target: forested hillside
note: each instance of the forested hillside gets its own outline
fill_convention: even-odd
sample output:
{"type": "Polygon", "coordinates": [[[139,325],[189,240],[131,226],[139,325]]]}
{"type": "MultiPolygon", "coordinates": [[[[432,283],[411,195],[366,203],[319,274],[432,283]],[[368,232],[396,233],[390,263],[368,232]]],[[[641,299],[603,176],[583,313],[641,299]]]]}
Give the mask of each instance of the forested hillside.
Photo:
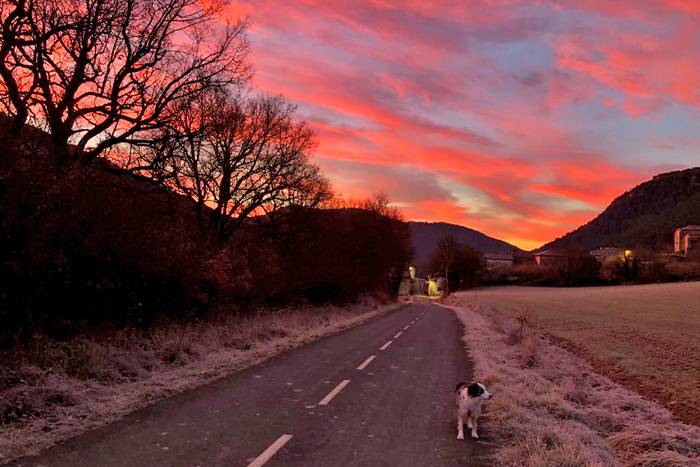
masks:
{"type": "Polygon", "coordinates": [[[459,243],[482,253],[517,253],[520,249],[506,242],[499,240],[467,227],[441,222],[409,222],[414,252],[414,262],[419,265],[426,265],[435,249],[439,240],[446,236],[452,236],[459,243]]]}
{"type": "Polygon", "coordinates": [[[661,174],[646,182],[628,191],[616,199],[599,215],[593,220],[570,233],[541,247],[542,249],[571,247],[588,249],[604,246],[631,247],[638,246],[648,247],[661,251],[670,251],[673,247],[673,232],[675,228],[691,224],[700,224],[700,167],[661,174]]]}

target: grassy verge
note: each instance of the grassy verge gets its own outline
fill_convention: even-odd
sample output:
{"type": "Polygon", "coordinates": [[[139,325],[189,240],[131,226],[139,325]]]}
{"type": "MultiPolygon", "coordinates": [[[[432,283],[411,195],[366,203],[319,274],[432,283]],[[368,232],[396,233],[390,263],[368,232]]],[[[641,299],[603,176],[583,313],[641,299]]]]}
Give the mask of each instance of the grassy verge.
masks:
{"type": "Polygon", "coordinates": [[[660,402],[686,422],[700,425],[700,364],[695,356],[700,354],[700,282],[639,285],[632,286],[567,288],[503,287],[486,288],[463,294],[462,299],[468,303],[495,307],[512,318],[528,312],[531,321],[538,329],[586,360],[599,372],[649,398],[660,402]]]}
{"type": "Polygon", "coordinates": [[[132,411],[156,401],[214,380],[258,363],[276,354],[302,345],[320,337],[351,327],[397,307],[367,301],[346,307],[315,307],[269,311],[243,316],[224,315],[197,323],[164,323],[147,333],[131,329],[104,338],[84,337],[61,342],[38,338],[29,346],[0,355],[0,464],[22,456],[35,453],[57,442],[110,422],[132,411]]]}
{"type": "Polygon", "coordinates": [[[466,327],[465,342],[475,365],[475,376],[485,383],[495,397],[488,405],[484,428],[496,444],[494,463],[498,465],[516,465],[528,467],[561,466],[603,466],[668,467],[700,465],[700,428],[682,423],[665,408],[596,373],[591,366],[575,355],[553,344],[528,325],[528,315],[511,318],[493,307],[465,303],[464,298],[456,297],[448,300],[466,327]]]}

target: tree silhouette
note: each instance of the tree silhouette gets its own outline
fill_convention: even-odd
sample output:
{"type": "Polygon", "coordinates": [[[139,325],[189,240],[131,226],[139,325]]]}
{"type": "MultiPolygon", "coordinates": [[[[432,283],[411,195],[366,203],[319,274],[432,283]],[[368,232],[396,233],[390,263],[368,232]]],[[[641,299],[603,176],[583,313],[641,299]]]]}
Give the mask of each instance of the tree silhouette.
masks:
{"type": "Polygon", "coordinates": [[[316,146],[313,132],[304,122],[298,123],[292,119],[296,108],[278,96],[248,97],[240,94],[218,92],[205,94],[179,105],[174,122],[153,139],[160,143],[136,161],[133,170],[142,170],[195,200],[199,218],[209,218],[222,240],[230,238],[252,214],[274,216],[289,207],[315,207],[330,197],[330,185],[316,166],[309,162],[309,154],[316,146]]]}
{"type": "Polygon", "coordinates": [[[480,253],[465,245],[458,243],[453,236],[449,235],[443,237],[439,240],[431,258],[430,265],[432,271],[440,274],[444,273],[445,279],[445,295],[451,291],[475,285],[479,277],[479,273],[482,268],[482,261],[480,253]]]}
{"type": "Polygon", "coordinates": [[[0,7],[1,36],[0,95],[6,111],[13,119],[13,129],[17,133],[28,120],[47,129],[51,136],[54,155],[62,165],[76,159],[88,161],[121,144],[139,141],[153,129],[163,127],[173,115],[173,104],[213,88],[221,88],[248,80],[250,69],[247,62],[248,44],[245,36],[246,22],[225,24],[216,20],[224,5],[223,1],[173,0],[5,0],[0,7]]]}
{"type": "Polygon", "coordinates": [[[450,269],[454,262],[457,253],[458,245],[459,245],[453,235],[447,235],[442,237],[438,240],[436,248],[431,261],[432,266],[438,271],[444,272],[445,278],[445,295],[449,294],[450,290],[449,279],[450,273],[450,269]]]}

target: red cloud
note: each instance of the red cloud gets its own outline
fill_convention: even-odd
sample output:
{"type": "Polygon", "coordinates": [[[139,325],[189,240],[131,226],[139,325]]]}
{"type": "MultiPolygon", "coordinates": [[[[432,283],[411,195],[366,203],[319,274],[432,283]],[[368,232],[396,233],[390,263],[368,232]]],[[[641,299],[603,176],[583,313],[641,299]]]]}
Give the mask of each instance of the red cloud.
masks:
{"type": "MultiPolygon", "coordinates": [[[[384,190],[401,206],[410,219],[441,220],[467,225],[526,247],[535,247],[586,222],[617,195],[649,176],[655,167],[675,165],[661,158],[643,162],[633,159],[645,141],[618,153],[616,120],[650,115],[659,120],[670,104],[694,108],[699,105],[700,57],[700,3],[688,0],[622,2],[610,0],[495,2],[484,0],[466,2],[323,1],[232,2],[230,12],[251,16],[251,40],[257,72],[254,83],[266,92],[281,93],[299,104],[301,113],[319,134],[319,162],[341,192],[353,197],[384,190]]],[[[694,140],[688,133],[664,145],[672,148],[678,140],[694,140]]],[[[667,136],[649,139],[667,142],[667,136]]]]}

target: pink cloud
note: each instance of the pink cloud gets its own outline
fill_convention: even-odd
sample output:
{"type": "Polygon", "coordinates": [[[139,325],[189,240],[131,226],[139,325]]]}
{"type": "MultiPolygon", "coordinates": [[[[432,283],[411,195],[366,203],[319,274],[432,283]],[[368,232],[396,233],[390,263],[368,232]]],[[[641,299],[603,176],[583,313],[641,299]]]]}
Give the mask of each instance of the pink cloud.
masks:
{"type": "Polygon", "coordinates": [[[700,3],[689,0],[623,2],[610,0],[576,0],[567,4],[552,0],[448,2],[370,0],[353,2],[306,0],[294,3],[274,0],[267,2],[233,1],[229,8],[229,16],[246,15],[252,20],[251,40],[256,71],[254,84],[265,92],[282,93],[300,106],[300,111],[317,133],[319,141],[318,161],[340,191],[352,197],[384,190],[413,218],[461,223],[527,247],[553,239],[587,220],[623,191],[644,180],[660,167],[675,166],[663,156],[680,141],[694,141],[690,125],[671,141],[664,135],[647,135],[643,121],[662,124],[671,105],[694,113],[700,105],[700,20],[700,3]],[[645,136],[619,152],[620,124],[645,136]],[[658,141],[659,156],[648,156],[648,139],[658,141]],[[645,151],[647,160],[635,157],[645,151]]]}

